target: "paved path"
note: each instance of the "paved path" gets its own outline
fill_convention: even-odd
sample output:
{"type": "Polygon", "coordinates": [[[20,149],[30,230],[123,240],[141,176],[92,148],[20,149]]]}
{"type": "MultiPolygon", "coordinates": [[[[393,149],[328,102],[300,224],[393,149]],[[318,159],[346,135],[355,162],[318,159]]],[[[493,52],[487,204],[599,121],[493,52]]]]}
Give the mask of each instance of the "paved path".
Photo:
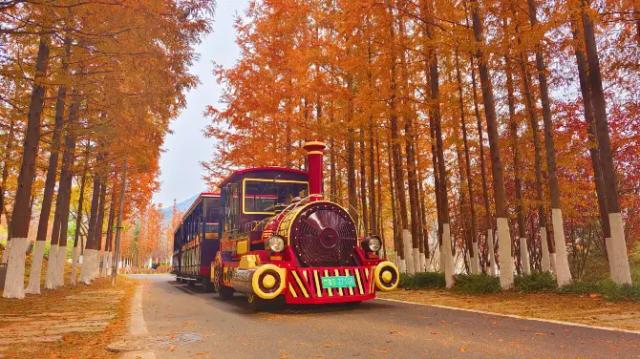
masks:
{"type": "Polygon", "coordinates": [[[286,307],[275,312],[253,312],[243,297],[238,296],[229,301],[222,301],[213,293],[202,293],[198,288],[176,283],[170,275],[142,276],[146,280],[143,290],[143,313],[150,336],[156,344],[154,351],[157,358],[428,358],[640,358],[640,335],[636,334],[525,320],[432,307],[377,300],[356,306],[286,307]]]}

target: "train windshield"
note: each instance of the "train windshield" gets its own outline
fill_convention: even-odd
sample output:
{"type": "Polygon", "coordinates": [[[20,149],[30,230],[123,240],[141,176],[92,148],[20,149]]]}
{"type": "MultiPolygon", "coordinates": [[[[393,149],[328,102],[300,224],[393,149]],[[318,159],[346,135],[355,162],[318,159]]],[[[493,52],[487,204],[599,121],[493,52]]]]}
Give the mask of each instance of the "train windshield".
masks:
{"type": "Polygon", "coordinates": [[[288,205],[295,197],[303,198],[307,196],[308,190],[308,182],[304,181],[274,180],[266,179],[245,179],[244,184],[244,195],[243,212],[246,214],[273,214],[277,205],[288,205]]]}

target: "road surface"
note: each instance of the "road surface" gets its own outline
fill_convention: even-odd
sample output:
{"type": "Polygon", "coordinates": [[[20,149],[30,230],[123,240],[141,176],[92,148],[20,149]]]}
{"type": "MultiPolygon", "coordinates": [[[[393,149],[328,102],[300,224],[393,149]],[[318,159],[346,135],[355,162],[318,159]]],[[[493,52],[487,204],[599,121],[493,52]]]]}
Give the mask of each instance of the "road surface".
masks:
{"type": "Polygon", "coordinates": [[[142,291],[142,312],[155,358],[589,358],[640,358],[640,335],[636,334],[518,319],[440,308],[377,300],[354,306],[288,307],[272,312],[254,312],[240,295],[229,301],[220,300],[215,293],[202,293],[199,288],[176,283],[172,276],[166,275],[134,276],[145,280],[142,291]]]}

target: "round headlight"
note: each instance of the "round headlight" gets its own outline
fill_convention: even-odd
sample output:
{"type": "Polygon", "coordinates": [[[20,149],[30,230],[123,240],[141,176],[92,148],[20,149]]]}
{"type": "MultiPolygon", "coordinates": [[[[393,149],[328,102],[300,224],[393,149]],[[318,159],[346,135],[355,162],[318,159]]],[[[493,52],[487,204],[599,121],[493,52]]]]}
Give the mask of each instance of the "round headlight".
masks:
{"type": "Polygon", "coordinates": [[[283,251],[285,244],[285,242],[283,238],[279,236],[275,235],[268,239],[267,245],[269,249],[273,252],[279,252],[283,251]]]}
{"type": "Polygon", "coordinates": [[[369,237],[366,241],[366,247],[369,251],[374,252],[376,252],[380,250],[382,243],[380,238],[375,236],[371,236],[373,237],[369,237]]]}

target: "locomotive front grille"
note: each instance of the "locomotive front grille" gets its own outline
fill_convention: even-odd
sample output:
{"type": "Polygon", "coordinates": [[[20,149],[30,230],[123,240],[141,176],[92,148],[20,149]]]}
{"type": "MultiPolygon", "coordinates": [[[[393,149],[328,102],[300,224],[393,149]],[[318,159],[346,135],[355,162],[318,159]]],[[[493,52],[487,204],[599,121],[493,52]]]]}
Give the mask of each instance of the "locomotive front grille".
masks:
{"type": "Polygon", "coordinates": [[[290,270],[288,276],[288,292],[291,297],[297,299],[330,299],[352,298],[366,296],[374,293],[374,289],[373,270],[367,267],[342,267],[334,268],[302,268],[290,270]],[[353,278],[353,286],[324,287],[323,283],[330,282],[322,278],[332,278],[336,279],[353,278]]]}

